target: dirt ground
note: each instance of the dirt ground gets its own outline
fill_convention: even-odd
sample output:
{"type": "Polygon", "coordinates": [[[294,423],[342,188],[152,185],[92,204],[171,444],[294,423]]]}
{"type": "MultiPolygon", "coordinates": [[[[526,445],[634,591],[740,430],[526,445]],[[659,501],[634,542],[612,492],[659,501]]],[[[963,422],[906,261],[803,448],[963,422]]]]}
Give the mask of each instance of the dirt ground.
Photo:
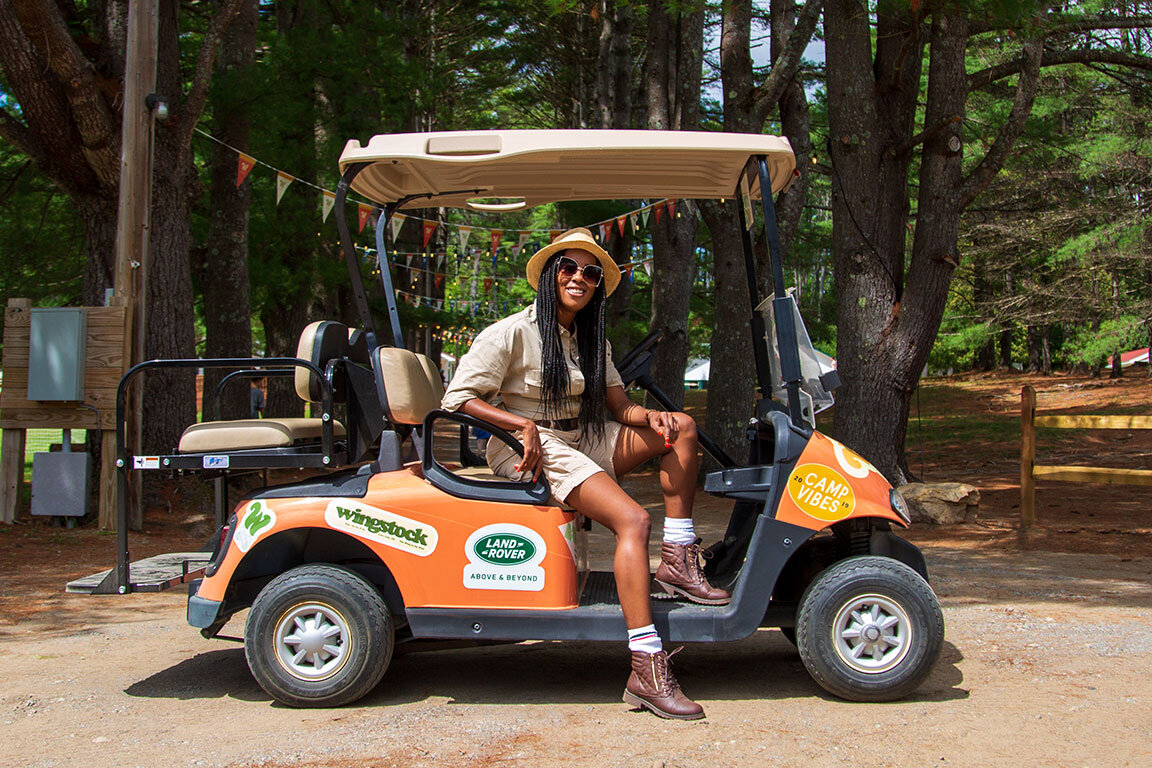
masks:
{"type": "MultiPolygon", "coordinates": [[[[930,481],[959,480],[977,485],[982,495],[979,522],[942,529],[916,526],[906,535],[924,549],[947,624],[945,647],[933,675],[913,696],[891,704],[852,704],[829,697],[809,678],[792,646],[774,629],[730,645],[688,645],[675,661],[684,689],[705,706],[708,719],[686,724],[629,711],[619,700],[628,667],[623,644],[534,643],[398,655],[377,690],[353,706],[335,710],[292,710],[273,703],[251,678],[239,643],[204,639],[184,622],[184,594],[91,597],[64,594],[64,582],[110,565],[114,539],[90,528],[68,531],[25,521],[0,531],[0,766],[389,766],[508,765],[512,766],[937,765],[1145,766],[1152,760],[1152,690],[1147,671],[1152,658],[1152,528],[1147,491],[1137,486],[1039,485],[1036,525],[1025,534],[1019,530],[1019,386],[1029,382],[1040,391],[1040,410],[1070,413],[1146,413],[1152,382],[1132,376],[1116,382],[1060,377],[985,376],[939,380],[925,386],[909,432],[910,466],[930,481]]],[[[1152,433],[1041,431],[1039,461],[1149,468],[1152,433]]],[[[148,512],[147,533],[132,536],[132,557],[199,547],[211,531],[208,517],[181,515],[179,495],[148,512]]],[[[700,493],[697,526],[709,541],[722,533],[729,506],[700,493]]],[[[626,481],[629,491],[658,512],[654,476],[646,472],[626,481]]],[[[611,541],[598,530],[592,544],[605,563],[611,541]]],[[[235,619],[224,634],[241,634],[242,622],[235,619]]]]}

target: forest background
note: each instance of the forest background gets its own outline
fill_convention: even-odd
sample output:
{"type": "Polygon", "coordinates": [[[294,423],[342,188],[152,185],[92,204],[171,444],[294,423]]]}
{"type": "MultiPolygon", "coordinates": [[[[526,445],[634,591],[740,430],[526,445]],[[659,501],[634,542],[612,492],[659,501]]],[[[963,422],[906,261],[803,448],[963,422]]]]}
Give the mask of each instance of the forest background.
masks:
{"type": "MultiPolygon", "coordinates": [[[[314,318],[359,324],[320,189],[335,189],[343,143],[381,133],[498,128],[631,128],[774,133],[790,138],[801,175],[776,202],[788,275],[816,346],[836,356],[842,380],[832,431],[897,481],[908,478],[903,444],[912,397],[922,372],[1016,367],[1045,373],[1079,366],[1102,374],[1108,355],[1144,345],[1152,334],[1152,239],[1146,215],[1152,182],[1150,2],[1009,0],[585,1],[406,0],[385,4],[353,0],[161,0],[158,92],[168,100],[170,117],[156,126],[147,357],[293,356],[299,331],[314,318]],[[261,161],[237,184],[240,152],[261,161]],[[278,190],[276,168],[294,180],[278,190]]],[[[26,297],[38,306],[99,305],[112,285],[127,4],[121,0],[0,0],[0,298],[26,297]]],[[[619,264],[640,263],[610,302],[609,332],[618,356],[654,328],[664,332],[653,370],[661,387],[678,399],[689,360],[711,359],[706,428],[732,455],[739,456],[755,386],[736,210],[729,202],[682,201],[602,235],[619,264]]],[[[450,209],[407,212],[438,225],[426,242],[419,221],[408,221],[390,244],[407,344],[418,351],[459,356],[477,330],[531,300],[522,265],[550,230],[611,221],[656,200],[556,205],[498,218],[450,209]]],[[[145,398],[145,444],[167,451],[196,416],[192,378],[176,373],[150,375],[145,398]]],[[[299,415],[304,405],[272,379],[268,414],[299,415]]],[[[370,224],[357,240],[367,269],[376,263],[370,224]]],[[[224,405],[225,418],[247,414],[247,396],[240,390],[224,405]]],[[[384,318],[382,294],[371,296],[377,317],[384,318]]]]}

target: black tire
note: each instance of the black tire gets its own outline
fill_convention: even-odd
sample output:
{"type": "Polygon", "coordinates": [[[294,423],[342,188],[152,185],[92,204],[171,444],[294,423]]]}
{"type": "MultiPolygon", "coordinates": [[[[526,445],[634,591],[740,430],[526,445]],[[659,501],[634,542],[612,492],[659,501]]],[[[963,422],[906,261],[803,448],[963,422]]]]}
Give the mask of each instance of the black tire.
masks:
{"type": "Polygon", "coordinates": [[[245,627],[245,652],[250,670],[261,687],[277,701],[292,707],[337,707],[360,699],[379,683],[391,660],[394,637],[392,618],[380,593],[357,573],[338,566],[315,564],[300,566],[282,574],[265,586],[252,606],[245,627]],[[305,644],[316,652],[298,657],[305,644]],[[299,633],[302,629],[308,634],[302,639],[299,633]],[[328,648],[339,649],[338,653],[328,652],[328,648]],[[324,646],[316,651],[316,642],[324,646]]]}
{"type": "Polygon", "coordinates": [[[929,584],[909,566],[887,557],[863,556],[842,560],[828,567],[810,583],[802,598],[796,627],[797,645],[803,663],[817,683],[832,694],[850,701],[891,701],[913,692],[931,672],[943,644],[944,624],[938,601],[929,584]]]}

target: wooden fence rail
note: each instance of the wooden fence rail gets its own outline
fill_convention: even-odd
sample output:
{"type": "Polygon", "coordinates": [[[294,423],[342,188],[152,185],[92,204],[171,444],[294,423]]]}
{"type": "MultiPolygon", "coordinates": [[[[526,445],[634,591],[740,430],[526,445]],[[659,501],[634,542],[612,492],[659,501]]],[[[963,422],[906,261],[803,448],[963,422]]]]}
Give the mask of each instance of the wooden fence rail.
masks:
{"type": "Polygon", "coordinates": [[[1108,429],[1141,430],[1152,429],[1152,416],[1134,415],[1036,415],[1036,392],[1031,386],[1025,385],[1021,392],[1022,441],[1021,446],[1021,505],[1022,527],[1029,527],[1035,520],[1035,482],[1038,478],[1070,482],[1145,485],[1152,485],[1152,470],[1126,469],[1076,465],[1036,465],[1036,427],[1071,429],[1108,429]]]}

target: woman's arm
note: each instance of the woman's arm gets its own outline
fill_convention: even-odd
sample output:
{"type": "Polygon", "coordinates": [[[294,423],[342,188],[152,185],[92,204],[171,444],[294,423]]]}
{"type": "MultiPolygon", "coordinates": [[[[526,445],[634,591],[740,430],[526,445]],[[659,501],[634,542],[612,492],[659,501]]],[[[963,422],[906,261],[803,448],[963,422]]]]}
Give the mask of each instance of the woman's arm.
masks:
{"type": "Polygon", "coordinates": [[[472,398],[461,404],[458,411],[491,423],[510,432],[522,432],[521,440],[524,447],[524,456],[519,464],[514,467],[516,471],[532,471],[534,481],[538,480],[542,467],[542,448],[537,426],[532,420],[513,414],[489,404],[480,398],[472,398]]]}
{"type": "Polygon", "coordinates": [[[679,427],[670,413],[648,409],[631,401],[622,386],[609,386],[607,390],[606,404],[614,419],[624,425],[636,427],[648,427],[659,433],[669,443],[675,442],[678,436],[679,427]]]}

